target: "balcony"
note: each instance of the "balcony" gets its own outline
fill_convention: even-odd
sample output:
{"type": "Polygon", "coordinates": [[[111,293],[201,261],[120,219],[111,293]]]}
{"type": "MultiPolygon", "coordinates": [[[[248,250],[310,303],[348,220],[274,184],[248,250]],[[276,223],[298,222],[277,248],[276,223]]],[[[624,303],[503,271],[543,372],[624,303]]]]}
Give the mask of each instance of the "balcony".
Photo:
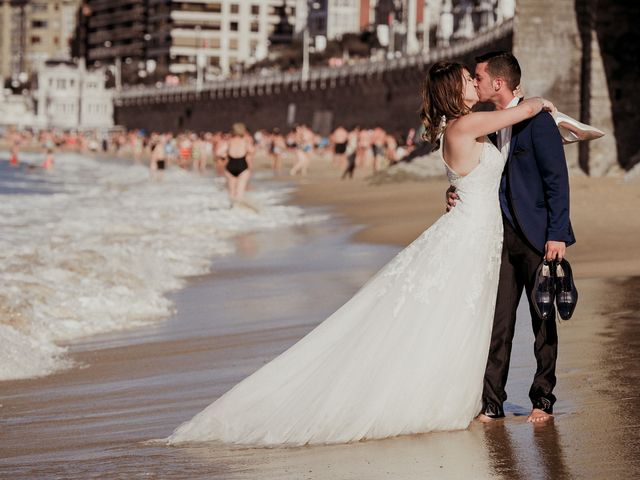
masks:
{"type": "Polygon", "coordinates": [[[107,41],[116,42],[130,39],[135,40],[142,40],[142,36],[144,35],[144,25],[136,25],[136,26],[125,28],[118,28],[111,30],[103,30],[90,33],[88,37],[89,43],[91,45],[100,45],[107,41]]]}
{"type": "Polygon", "coordinates": [[[100,28],[108,26],[131,22],[138,23],[143,23],[144,19],[144,8],[141,6],[136,6],[134,9],[122,11],[115,13],[104,13],[90,17],[89,22],[89,28],[100,28]]]}
{"type": "Polygon", "coordinates": [[[144,54],[144,41],[123,45],[115,45],[111,47],[102,47],[94,48],[89,50],[89,59],[93,61],[100,60],[105,60],[109,61],[117,57],[142,57],[144,54]]]}
{"type": "Polygon", "coordinates": [[[131,5],[138,5],[142,6],[144,0],[94,0],[89,2],[89,5],[93,13],[113,9],[125,7],[131,5]]]}

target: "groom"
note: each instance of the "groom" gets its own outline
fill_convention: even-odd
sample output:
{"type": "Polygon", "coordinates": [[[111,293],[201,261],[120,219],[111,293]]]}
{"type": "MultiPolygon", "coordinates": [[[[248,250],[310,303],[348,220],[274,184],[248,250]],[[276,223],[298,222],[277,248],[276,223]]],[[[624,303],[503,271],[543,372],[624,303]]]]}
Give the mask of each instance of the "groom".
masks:
{"type": "MultiPolygon", "coordinates": [[[[497,300],[488,360],[485,373],[481,413],[477,419],[485,422],[504,417],[503,404],[507,397],[505,390],[507,379],[518,304],[524,288],[528,299],[535,341],[534,346],[537,368],[529,394],[533,407],[527,421],[536,423],[547,421],[552,417],[553,405],[556,399],[552,392],[556,383],[557,333],[554,313],[546,320],[539,318],[532,305],[531,296],[536,270],[543,257],[549,260],[564,258],[566,246],[575,242],[569,216],[569,188],[567,167],[559,131],[551,115],[545,111],[534,117],[490,135],[491,140],[507,160],[500,184],[499,195],[504,225],[504,237],[497,300]]],[[[497,110],[518,105],[519,99],[513,95],[520,82],[521,70],[515,57],[507,52],[492,52],[476,58],[475,83],[480,102],[492,102],[497,110]]],[[[456,195],[451,188],[448,194],[448,208],[455,206],[456,195]]]]}

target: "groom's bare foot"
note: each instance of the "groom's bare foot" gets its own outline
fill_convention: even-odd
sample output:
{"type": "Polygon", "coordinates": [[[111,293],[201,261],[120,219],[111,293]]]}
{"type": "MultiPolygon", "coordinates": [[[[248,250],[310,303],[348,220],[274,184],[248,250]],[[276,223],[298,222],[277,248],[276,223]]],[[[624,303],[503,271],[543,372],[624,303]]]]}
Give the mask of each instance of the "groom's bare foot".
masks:
{"type": "Polygon", "coordinates": [[[495,419],[483,413],[480,413],[475,419],[481,423],[490,423],[494,421],[495,421],[495,419]]]}
{"type": "Polygon", "coordinates": [[[546,422],[552,419],[553,415],[545,412],[540,409],[534,408],[531,413],[527,418],[527,422],[537,424],[546,422]]]}

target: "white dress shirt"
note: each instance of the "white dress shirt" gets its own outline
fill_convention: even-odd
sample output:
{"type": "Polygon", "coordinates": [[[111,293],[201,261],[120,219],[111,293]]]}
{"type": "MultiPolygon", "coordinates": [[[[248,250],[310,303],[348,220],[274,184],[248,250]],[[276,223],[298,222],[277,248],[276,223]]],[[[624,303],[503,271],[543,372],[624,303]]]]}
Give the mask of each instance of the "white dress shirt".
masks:
{"type": "MultiPolygon", "coordinates": [[[[512,133],[512,126],[509,126],[502,129],[497,132],[497,147],[501,152],[505,160],[508,158],[512,133]]],[[[515,96],[509,104],[508,104],[506,108],[511,108],[517,106],[519,102],[520,98],[515,96]]]]}

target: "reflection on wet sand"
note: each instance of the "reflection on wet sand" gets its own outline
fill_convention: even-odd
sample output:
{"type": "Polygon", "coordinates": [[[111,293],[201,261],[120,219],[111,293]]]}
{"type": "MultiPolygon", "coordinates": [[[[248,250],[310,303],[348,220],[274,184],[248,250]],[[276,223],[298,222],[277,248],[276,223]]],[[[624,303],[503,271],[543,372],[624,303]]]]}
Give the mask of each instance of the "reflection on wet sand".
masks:
{"type": "Polygon", "coordinates": [[[511,424],[505,421],[497,421],[484,427],[485,444],[490,460],[492,473],[499,478],[507,478],[511,480],[515,480],[536,478],[555,479],[559,480],[573,478],[568,469],[563,452],[561,439],[557,427],[553,421],[545,425],[511,424]]]}

